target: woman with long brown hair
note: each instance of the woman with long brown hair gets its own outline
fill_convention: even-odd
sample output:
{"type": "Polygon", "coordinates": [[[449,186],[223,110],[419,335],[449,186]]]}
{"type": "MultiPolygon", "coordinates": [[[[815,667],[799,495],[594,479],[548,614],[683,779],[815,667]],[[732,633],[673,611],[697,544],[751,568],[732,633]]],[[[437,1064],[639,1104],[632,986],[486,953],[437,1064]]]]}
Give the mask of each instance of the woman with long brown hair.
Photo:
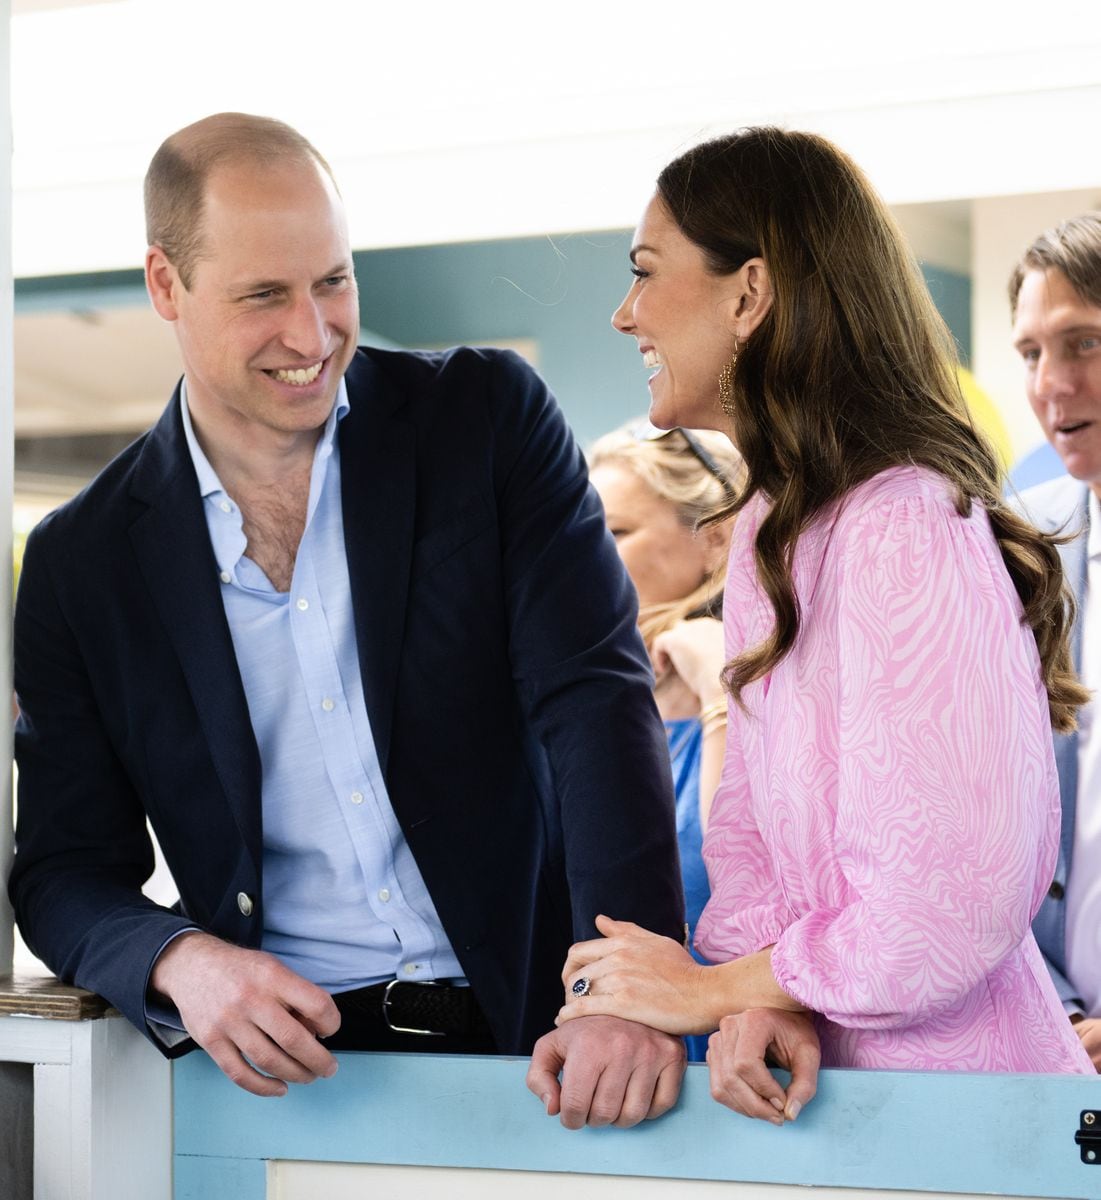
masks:
{"type": "Polygon", "coordinates": [[[729,725],[725,763],[704,847],[713,894],[699,925],[697,945],[717,965],[701,967],[671,940],[601,917],[603,939],[574,946],[564,972],[570,1001],[559,1018],[611,1012],[679,1034],[719,1030],[711,1039],[712,1091],[731,1108],[778,1122],[794,1116],[809,1093],[786,1094],[764,1068],[747,1072],[739,1039],[758,1010],[772,1011],[774,1051],[817,1031],[825,1065],[1088,1073],[1093,1069],[1066,1022],[1029,927],[1051,878],[1060,821],[1050,729],[1070,729],[1085,694],[1071,672],[1067,648],[1068,602],[1054,542],[1005,507],[999,462],[970,419],[956,381],[954,347],[896,225],[858,168],[838,149],[816,135],[757,127],[697,146],[664,168],[630,253],[636,278],[613,323],[636,341],[651,375],[651,419],[655,425],[712,427],[727,432],[745,460],[746,481],[725,515],[736,513],[725,599],[729,725]]]}

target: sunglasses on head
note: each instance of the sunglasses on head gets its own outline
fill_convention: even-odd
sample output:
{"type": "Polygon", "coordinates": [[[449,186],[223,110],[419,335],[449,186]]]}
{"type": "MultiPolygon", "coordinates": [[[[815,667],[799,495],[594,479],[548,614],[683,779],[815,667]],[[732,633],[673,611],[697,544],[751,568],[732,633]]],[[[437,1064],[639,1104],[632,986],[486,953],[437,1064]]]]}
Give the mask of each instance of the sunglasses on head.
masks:
{"type": "Polygon", "coordinates": [[[736,497],[733,488],[720,467],[714,458],[695,435],[683,427],[676,427],[666,430],[658,428],[647,421],[642,421],[629,427],[630,434],[637,441],[660,441],[678,433],[685,443],[689,451],[714,478],[721,484],[728,501],[732,502],[736,497]]]}

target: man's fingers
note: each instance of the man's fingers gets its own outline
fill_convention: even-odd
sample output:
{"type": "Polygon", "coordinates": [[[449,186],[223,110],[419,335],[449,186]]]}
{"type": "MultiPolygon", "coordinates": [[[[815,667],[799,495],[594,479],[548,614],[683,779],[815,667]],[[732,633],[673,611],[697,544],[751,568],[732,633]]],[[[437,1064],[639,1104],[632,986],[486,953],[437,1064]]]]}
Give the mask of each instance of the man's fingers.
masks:
{"type": "Polygon", "coordinates": [[[249,1059],[268,1073],[290,1082],[308,1083],[319,1077],[329,1077],[336,1072],[338,1064],[331,1052],[318,1041],[312,1030],[286,1010],[277,1006],[256,1022],[255,1035],[248,1044],[243,1039],[240,1046],[249,1059]],[[259,1058],[256,1051],[264,1056],[259,1058]]]}
{"type": "Polygon", "coordinates": [[[564,1059],[555,1039],[554,1033],[550,1033],[539,1039],[534,1048],[532,1058],[526,1077],[526,1085],[531,1092],[540,1098],[549,1116],[557,1116],[560,1110],[560,1087],[558,1074],[561,1069],[564,1059]]]}
{"type": "Polygon", "coordinates": [[[262,1097],[281,1097],[287,1093],[287,1084],[281,1080],[263,1074],[252,1067],[233,1043],[226,1040],[218,1040],[203,1047],[215,1063],[230,1081],[247,1092],[262,1097]]]}
{"type": "MultiPolygon", "coordinates": [[[[623,1090],[630,1067],[614,1063],[612,1055],[591,1052],[596,1047],[575,1045],[564,1061],[561,1079],[560,1110],[561,1123],[568,1129],[579,1129],[586,1125],[606,1126],[618,1117],[623,1090]],[[612,1095],[618,1079],[618,1094],[612,1095]]],[[[585,1027],[578,1027],[581,1031],[580,1037],[585,1038],[585,1027]]]]}
{"type": "Polygon", "coordinates": [[[670,1062],[659,1074],[657,1084],[653,1091],[649,1110],[646,1115],[648,1119],[654,1119],[663,1115],[674,1106],[679,1095],[686,1067],[686,1062],[683,1058],[680,1062],[670,1062]]]}

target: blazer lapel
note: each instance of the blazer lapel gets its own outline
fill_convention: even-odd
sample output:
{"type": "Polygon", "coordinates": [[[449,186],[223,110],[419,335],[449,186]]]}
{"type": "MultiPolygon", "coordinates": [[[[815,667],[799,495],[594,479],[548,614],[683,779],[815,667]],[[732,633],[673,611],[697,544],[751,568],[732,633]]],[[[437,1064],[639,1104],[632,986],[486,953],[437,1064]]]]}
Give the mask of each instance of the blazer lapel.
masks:
{"type": "Polygon", "coordinates": [[[245,842],[259,864],[261,837],[260,800],[260,761],[219,588],[217,566],[211,546],[198,485],[183,432],[178,391],[150,436],[135,472],[130,494],[144,506],[130,527],[130,540],[144,580],[179,660],[216,771],[245,842]]]}
{"type": "Polygon", "coordinates": [[[398,415],[405,398],[385,373],[361,352],[346,373],[350,410],[340,425],[341,480],[344,533],[363,691],[380,767],[386,777],[403,637],[416,517],[416,437],[414,427],[398,415]]]}

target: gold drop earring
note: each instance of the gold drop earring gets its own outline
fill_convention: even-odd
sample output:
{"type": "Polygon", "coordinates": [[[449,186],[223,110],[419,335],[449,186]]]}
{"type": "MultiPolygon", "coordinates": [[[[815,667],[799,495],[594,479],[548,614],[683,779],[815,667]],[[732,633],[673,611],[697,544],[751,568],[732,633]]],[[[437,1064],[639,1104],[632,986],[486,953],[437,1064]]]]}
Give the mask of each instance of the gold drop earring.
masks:
{"type": "Polygon", "coordinates": [[[733,385],[735,371],[739,349],[736,342],[734,351],[730,360],[722,369],[718,378],[718,388],[720,405],[724,413],[732,419],[735,415],[735,405],[733,385]]]}

